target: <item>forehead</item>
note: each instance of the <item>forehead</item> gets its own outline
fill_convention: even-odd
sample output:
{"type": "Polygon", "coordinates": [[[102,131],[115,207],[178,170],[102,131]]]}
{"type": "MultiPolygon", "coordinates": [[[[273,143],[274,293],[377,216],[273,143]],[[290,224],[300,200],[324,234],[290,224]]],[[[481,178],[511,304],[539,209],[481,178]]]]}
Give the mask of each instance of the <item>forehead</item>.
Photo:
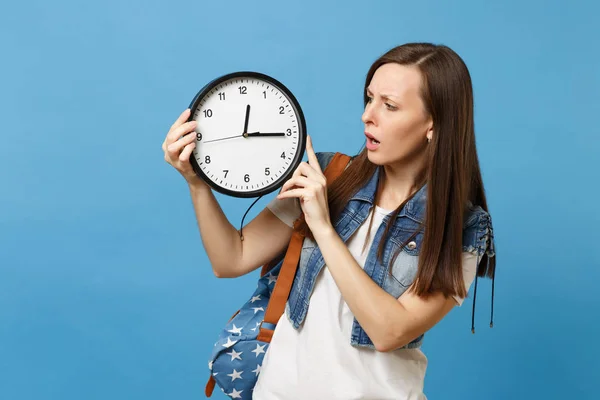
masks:
{"type": "Polygon", "coordinates": [[[420,97],[421,79],[421,74],[417,67],[413,66],[407,66],[394,63],[388,63],[378,68],[375,73],[368,87],[371,91],[375,93],[388,95],[406,99],[416,97],[420,97]]]}

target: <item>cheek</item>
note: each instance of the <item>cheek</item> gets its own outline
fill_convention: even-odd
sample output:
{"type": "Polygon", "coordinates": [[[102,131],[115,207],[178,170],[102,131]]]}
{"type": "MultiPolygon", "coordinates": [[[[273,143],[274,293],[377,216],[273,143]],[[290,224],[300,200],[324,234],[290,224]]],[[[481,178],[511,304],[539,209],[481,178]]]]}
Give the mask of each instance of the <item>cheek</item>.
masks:
{"type": "Polygon", "coordinates": [[[415,142],[419,142],[423,133],[422,121],[409,115],[403,114],[405,115],[399,115],[390,122],[389,126],[388,126],[391,138],[395,141],[401,142],[406,145],[415,142]]]}

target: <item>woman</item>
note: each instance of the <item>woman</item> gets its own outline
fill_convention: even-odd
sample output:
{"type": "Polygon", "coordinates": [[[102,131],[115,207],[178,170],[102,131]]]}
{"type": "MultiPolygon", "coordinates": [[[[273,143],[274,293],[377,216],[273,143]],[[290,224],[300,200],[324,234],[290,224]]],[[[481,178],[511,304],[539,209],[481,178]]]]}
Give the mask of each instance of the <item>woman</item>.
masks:
{"type": "Polygon", "coordinates": [[[176,140],[196,127],[194,123],[183,123],[188,117],[188,109],[177,119],[163,145],[166,158],[188,181],[204,245],[217,277],[236,277],[255,270],[284,250],[291,236],[293,223],[303,211],[308,235],[303,244],[302,257],[285,312],[278,323],[254,390],[253,399],[425,399],[423,388],[427,359],[420,349],[425,334],[455,306],[462,303],[475,276],[494,276],[495,264],[492,228],[475,146],[472,87],[469,72],[460,57],[448,47],[422,43],[397,46],[375,61],[367,75],[364,94],[365,109],[362,117],[368,144],[329,187],[322,173],[333,153],[315,153],[310,138],[307,144],[308,163],[302,163],[270,204],[244,228],[244,242],[223,214],[208,186],[196,177],[187,161],[194,145],[191,139],[176,140]]]}

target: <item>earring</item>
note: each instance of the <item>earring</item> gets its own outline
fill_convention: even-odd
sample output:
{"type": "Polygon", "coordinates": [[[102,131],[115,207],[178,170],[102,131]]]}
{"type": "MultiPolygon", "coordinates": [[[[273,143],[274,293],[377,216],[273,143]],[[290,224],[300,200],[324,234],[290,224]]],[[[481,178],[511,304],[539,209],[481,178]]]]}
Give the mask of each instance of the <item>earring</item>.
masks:
{"type": "Polygon", "coordinates": [[[431,137],[428,137],[427,139],[429,144],[431,141],[431,137]]]}

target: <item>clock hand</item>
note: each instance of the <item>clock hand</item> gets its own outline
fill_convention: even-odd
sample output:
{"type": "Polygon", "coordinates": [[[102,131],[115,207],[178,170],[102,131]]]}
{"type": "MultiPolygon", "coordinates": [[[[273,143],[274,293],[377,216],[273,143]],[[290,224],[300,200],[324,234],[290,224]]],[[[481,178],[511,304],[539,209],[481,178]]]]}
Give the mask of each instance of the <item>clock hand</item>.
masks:
{"type": "Polygon", "coordinates": [[[248,104],[246,108],[245,122],[244,127],[243,133],[247,133],[248,127],[249,117],[250,109],[250,105],[248,104]]]}
{"type": "Polygon", "coordinates": [[[244,134],[240,135],[232,136],[229,137],[217,139],[201,142],[204,143],[208,143],[218,141],[225,140],[229,139],[236,138],[244,136],[244,134]]]}
{"type": "Polygon", "coordinates": [[[243,136],[250,137],[262,137],[281,136],[285,136],[286,134],[282,132],[280,133],[266,133],[258,132],[255,132],[251,133],[247,133],[243,136]]]}

